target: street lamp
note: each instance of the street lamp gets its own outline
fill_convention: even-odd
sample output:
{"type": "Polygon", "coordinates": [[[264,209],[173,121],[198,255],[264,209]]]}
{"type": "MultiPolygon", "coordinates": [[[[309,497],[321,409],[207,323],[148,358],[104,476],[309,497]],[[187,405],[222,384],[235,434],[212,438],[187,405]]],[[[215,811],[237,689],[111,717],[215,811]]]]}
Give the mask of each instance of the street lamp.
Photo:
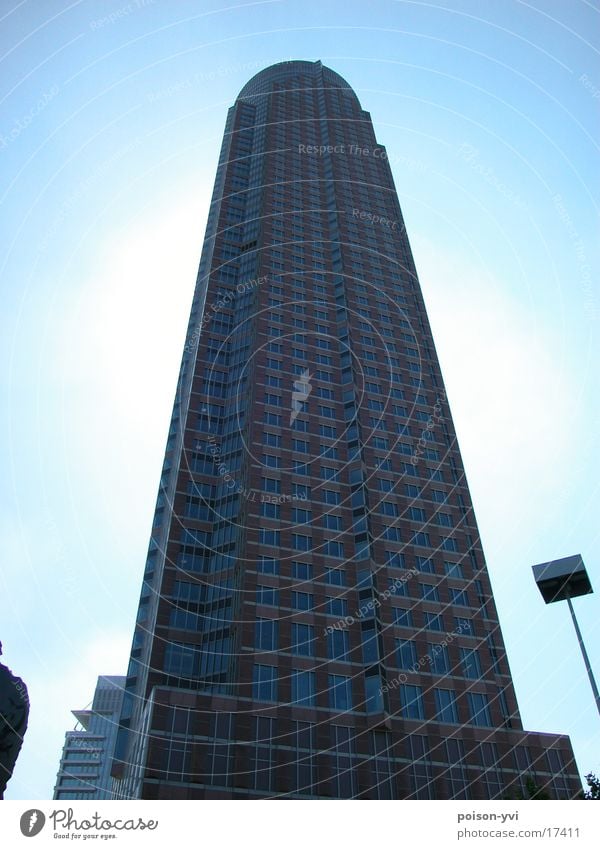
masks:
{"type": "Polygon", "coordinates": [[[532,566],[534,578],[546,604],[566,599],[568,604],[579,644],[598,710],[600,715],[600,694],[591,667],[573,607],[571,598],[592,593],[593,591],[584,563],[580,554],[532,566]]]}

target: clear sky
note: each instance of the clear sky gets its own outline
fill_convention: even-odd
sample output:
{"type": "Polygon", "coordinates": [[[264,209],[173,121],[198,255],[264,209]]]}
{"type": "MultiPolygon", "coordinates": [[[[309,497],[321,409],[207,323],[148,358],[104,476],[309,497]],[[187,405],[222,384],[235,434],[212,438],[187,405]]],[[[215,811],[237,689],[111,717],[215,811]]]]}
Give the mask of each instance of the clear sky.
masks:
{"type": "Polygon", "coordinates": [[[50,798],[65,730],[75,725],[69,710],[88,704],[98,675],[125,672],[178,369],[226,112],[245,82],[260,69],[283,59],[320,59],[346,78],[372,116],[379,141],[387,146],[434,333],[475,505],[525,728],[571,734],[581,772],[600,771],[600,724],[565,604],[545,607],[531,576],[530,564],[581,552],[598,594],[575,602],[592,661],[600,677],[600,566],[598,552],[598,333],[600,317],[598,232],[600,80],[600,7],[597,0],[413,0],[271,0],[250,3],[209,0],[1,0],[0,147],[1,246],[0,633],[7,664],[28,682],[31,698],[30,729],[7,798],[50,798]]]}

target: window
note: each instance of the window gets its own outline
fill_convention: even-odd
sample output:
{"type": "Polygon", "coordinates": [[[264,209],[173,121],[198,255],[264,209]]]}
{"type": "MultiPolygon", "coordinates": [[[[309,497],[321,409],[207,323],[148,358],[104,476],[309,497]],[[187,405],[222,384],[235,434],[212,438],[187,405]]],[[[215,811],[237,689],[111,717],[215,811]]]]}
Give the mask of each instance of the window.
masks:
{"type": "Polygon", "coordinates": [[[404,554],[400,552],[390,551],[386,550],[385,555],[386,561],[388,566],[396,568],[405,568],[405,559],[404,554]]]}
{"type": "Polygon", "coordinates": [[[255,648],[266,651],[272,651],[277,649],[278,637],[278,621],[274,619],[257,618],[255,625],[255,648]]]}
{"type": "Polygon", "coordinates": [[[404,597],[409,596],[408,576],[403,576],[403,578],[389,579],[388,593],[404,597]]]}
{"type": "Polygon", "coordinates": [[[352,703],[351,680],[350,676],[334,675],[328,675],[329,689],[329,703],[331,708],[343,711],[352,709],[352,703]]]}
{"type": "Polygon", "coordinates": [[[404,718],[422,720],[425,718],[423,705],[422,690],[420,686],[404,684],[400,686],[401,702],[401,713],[404,718]]]}
{"type": "Polygon", "coordinates": [[[421,508],[417,507],[409,507],[409,518],[414,521],[422,522],[426,522],[426,517],[425,510],[421,508]]]}
{"type": "Polygon", "coordinates": [[[444,568],[445,574],[449,577],[464,579],[464,575],[462,566],[458,563],[454,563],[445,561],[444,564],[444,568]]]}
{"type": "Polygon", "coordinates": [[[292,594],[292,607],[297,610],[311,610],[313,607],[313,595],[309,593],[293,591],[292,594]]]}
{"type": "Polygon", "coordinates": [[[430,542],[429,534],[425,532],[418,532],[414,534],[412,542],[414,546],[415,545],[421,546],[430,547],[431,543],[430,542]]]}
{"type": "Polygon", "coordinates": [[[329,540],[324,543],[323,549],[323,553],[326,555],[340,558],[344,556],[343,549],[343,543],[333,540],[329,540]]]}
{"type": "Polygon", "coordinates": [[[350,649],[349,640],[349,633],[345,630],[339,630],[335,629],[327,634],[327,647],[329,660],[350,661],[349,653],[350,649]]]}
{"type": "Polygon", "coordinates": [[[292,561],[292,577],[298,580],[308,580],[312,579],[313,572],[311,564],[297,561],[292,561]]]}
{"type": "Polygon", "coordinates": [[[365,664],[376,663],[379,659],[379,653],[378,638],[375,626],[374,619],[361,624],[361,634],[363,661],[365,664]]]}
{"type": "Polygon", "coordinates": [[[320,405],[319,404],[318,408],[320,416],[325,418],[334,419],[335,417],[335,409],[328,406],[320,405]]]}
{"type": "Polygon", "coordinates": [[[443,627],[443,622],[442,618],[440,614],[435,614],[427,611],[424,613],[425,621],[425,628],[429,630],[436,631],[440,632],[444,630],[443,627]]]}
{"type": "Polygon", "coordinates": [[[335,491],[329,490],[323,490],[323,501],[327,504],[337,505],[341,503],[341,497],[340,493],[335,491]]]}
{"type": "Polygon", "coordinates": [[[296,483],[292,483],[292,494],[294,498],[302,500],[310,500],[311,496],[311,489],[308,485],[304,484],[296,483]]]}
{"type": "Polygon", "coordinates": [[[262,464],[266,467],[277,468],[281,468],[281,458],[277,456],[268,454],[262,454],[262,464]]]}
{"type": "Polygon", "coordinates": [[[296,550],[303,551],[307,551],[311,550],[312,544],[312,538],[309,536],[301,534],[292,534],[292,547],[296,550]]]}
{"type": "Polygon", "coordinates": [[[347,599],[332,597],[328,596],[326,599],[326,614],[343,617],[347,616],[347,599]]]}
{"type": "Polygon", "coordinates": [[[302,623],[292,623],[292,636],[291,653],[303,656],[314,656],[314,626],[302,623]]]}
{"type": "Polygon", "coordinates": [[[255,664],[253,671],[253,698],[260,701],[277,701],[277,667],[268,665],[255,664]]]}
{"type": "Polygon", "coordinates": [[[469,602],[468,597],[466,590],[461,590],[454,588],[450,588],[450,594],[451,602],[456,605],[465,606],[469,606],[469,602]]]}
{"type": "MultiPolygon", "coordinates": [[[[497,747],[495,743],[485,742],[480,743],[479,758],[479,762],[484,769],[482,773],[485,781],[487,792],[487,798],[491,799],[500,798],[502,791],[502,785],[498,769],[499,763],[499,756],[497,747]]],[[[525,768],[519,772],[527,772],[527,768],[525,768]]],[[[518,752],[518,746],[514,749],[518,752]]]]}
{"type": "Polygon", "coordinates": [[[434,693],[436,713],[436,718],[439,722],[454,723],[458,723],[458,715],[454,692],[451,690],[438,688],[434,688],[434,693]]]}
{"type": "Polygon", "coordinates": [[[409,669],[414,666],[417,666],[417,657],[416,642],[413,640],[396,640],[397,652],[397,663],[400,669],[409,669]]]}
{"type": "Polygon", "coordinates": [[[280,518],[280,509],[279,505],[270,502],[261,502],[260,509],[260,515],[264,517],[278,519],[280,518]]]}
{"type": "Polygon", "coordinates": [[[279,592],[277,588],[261,585],[257,585],[256,590],[256,603],[259,604],[275,606],[279,604],[279,592]]]}
{"type": "Polygon", "coordinates": [[[304,440],[296,439],[294,438],[292,441],[292,449],[297,452],[304,453],[309,453],[309,442],[304,440]]]}
{"type": "Polygon", "coordinates": [[[379,674],[365,674],[365,709],[367,713],[377,713],[384,711],[383,693],[381,679],[379,674]]]}
{"type": "Polygon", "coordinates": [[[292,521],[298,524],[306,524],[312,521],[312,514],[310,510],[308,510],[297,508],[292,508],[292,521]]]}
{"type": "Polygon", "coordinates": [[[351,497],[351,505],[354,509],[365,505],[365,492],[363,488],[353,491],[351,497]]]}
{"type": "Polygon", "coordinates": [[[263,432],[263,444],[275,447],[281,447],[281,436],[270,432],[263,432]]]}
{"type": "Polygon", "coordinates": [[[323,527],[332,530],[342,530],[342,517],[335,515],[327,514],[322,516],[322,523],[323,527]]]}
{"type": "Polygon", "coordinates": [[[257,562],[257,571],[264,574],[268,574],[279,575],[279,560],[271,557],[261,556],[257,562]]]}
{"type": "Polygon", "coordinates": [[[399,515],[398,507],[395,503],[383,501],[379,506],[379,511],[382,515],[391,516],[395,517],[399,515]]]}
{"type": "Polygon", "coordinates": [[[354,745],[354,737],[355,733],[353,729],[334,725],[331,729],[331,753],[330,760],[333,782],[333,795],[338,798],[348,799],[355,797],[358,791],[356,771],[353,767],[354,745]]]}
{"type": "Polygon", "coordinates": [[[307,670],[292,670],[291,695],[291,702],[294,704],[308,706],[314,706],[315,702],[315,672],[307,670]]]}
{"type": "Polygon", "coordinates": [[[420,556],[416,556],[417,569],[422,572],[431,574],[435,574],[435,567],[433,562],[428,558],[420,556]]]}
{"type": "Polygon", "coordinates": [[[402,627],[413,627],[413,618],[411,609],[398,608],[394,608],[395,624],[402,627]]]}
{"type": "Polygon", "coordinates": [[[477,679],[481,679],[481,666],[479,656],[477,650],[463,647],[461,647],[460,651],[462,672],[465,678],[477,679]]]}
{"type": "Polygon", "coordinates": [[[272,529],[261,528],[259,531],[259,541],[261,544],[273,546],[280,546],[280,532],[272,529]]]}
{"type": "Polygon", "coordinates": [[[199,653],[199,649],[193,645],[182,643],[168,643],[165,650],[164,669],[167,673],[187,678],[192,678],[197,668],[197,661],[199,653]]]}
{"type": "Polygon", "coordinates": [[[448,537],[443,539],[442,540],[442,548],[446,551],[454,552],[458,552],[458,546],[457,542],[454,538],[448,537]]]}
{"type": "Polygon", "coordinates": [[[281,492],[281,481],[263,477],[261,479],[262,490],[266,492],[279,493],[281,492]]]}
{"type": "Polygon", "coordinates": [[[430,643],[429,646],[429,655],[431,659],[430,664],[431,670],[434,674],[441,675],[445,675],[449,674],[450,666],[447,647],[440,644],[430,643]]]}
{"type": "Polygon", "coordinates": [[[467,694],[470,714],[470,721],[473,725],[478,726],[487,727],[491,726],[491,722],[489,709],[488,698],[486,694],[471,692],[467,694]]]}
{"type": "Polygon", "coordinates": [[[339,586],[346,586],[345,577],[345,571],[340,569],[328,569],[324,576],[324,581],[329,584],[339,586]]]}
{"type": "Polygon", "coordinates": [[[470,636],[474,636],[475,634],[474,626],[472,620],[464,617],[455,617],[456,628],[457,632],[461,634],[470,636]]]}
{"type": "Polygon", "coordinates": [[[439,602],[439,594],[437,586],[429,584],[421,583],[420,586],[421,593],[421,597],[425,600],[439,602]]]}
{"type": "Polygon", "coordinates": [[[336,427],[329,425],[321,424],[319,428],[320,435],[323,437],[332,438],[336,438],[336,427]]]}

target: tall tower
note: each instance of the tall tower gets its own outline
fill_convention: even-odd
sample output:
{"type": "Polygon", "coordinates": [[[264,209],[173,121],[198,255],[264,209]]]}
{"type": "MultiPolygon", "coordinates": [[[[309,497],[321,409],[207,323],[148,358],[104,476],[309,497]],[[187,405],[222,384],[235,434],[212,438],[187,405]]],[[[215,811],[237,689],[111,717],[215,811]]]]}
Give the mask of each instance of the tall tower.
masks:
{"type": "Polygon", "coordinates": [[[463,466],[427,316],[385,148],[376,140],[371,119],[346,81],[319,62],[293,61],[272,66],[252,78],[229,110],[183,356],[136,623],[113,773],[118,798],[356,797],[361,798],[498,798],[523,786],[528,776],[555,798],[570,798],[581,788],[568,737],[523,731],[463,466]]]}
{"type": "Polygon", "coordinates": [[[62,754],[53,795],[54,800],[93,799],[108,799],[112,797],[111,767],[118,725],[121,711],[125,681],[124,676],[99,676],[93,699],[91,709],[74,710],[73,714],[80,728],[66,732],[62,754]]]}

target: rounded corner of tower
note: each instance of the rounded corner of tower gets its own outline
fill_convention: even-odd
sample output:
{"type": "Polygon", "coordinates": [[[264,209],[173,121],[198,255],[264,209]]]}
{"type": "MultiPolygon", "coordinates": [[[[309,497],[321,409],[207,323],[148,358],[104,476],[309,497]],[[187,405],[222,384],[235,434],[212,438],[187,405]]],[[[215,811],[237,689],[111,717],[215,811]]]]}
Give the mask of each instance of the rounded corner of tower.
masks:
{"type": "Polygon", "coordinates": [[[245,99],[270,93],[272,85],[301,74],[313,77],[320,76],[323,83],[327,83],[337,88],[345,89],[358,100],[356,94],[344,78],[330,68],[324,65],[320,59],[313,61],[307,60],[289,59],[271,65],[257,72],[244,86],[239,92],[236,102],[245,99]]]}

